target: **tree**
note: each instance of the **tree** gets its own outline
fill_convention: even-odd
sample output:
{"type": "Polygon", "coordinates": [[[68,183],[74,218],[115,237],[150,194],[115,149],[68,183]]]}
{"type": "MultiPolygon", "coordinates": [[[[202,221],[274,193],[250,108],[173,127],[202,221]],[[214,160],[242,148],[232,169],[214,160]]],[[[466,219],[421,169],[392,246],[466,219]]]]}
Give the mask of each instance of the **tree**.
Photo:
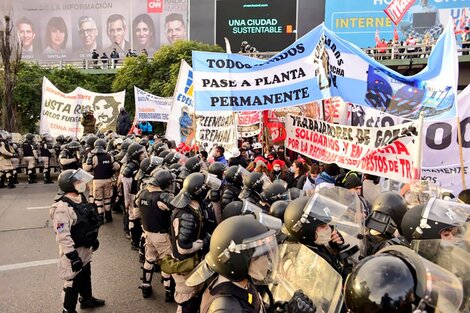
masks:
{"type": "MultiPolygon", "coordinates": [[[[168,97],[172,96],[175,88],[180,66],[181,59],[186,60],[191,66],[192,62],[192,51],[225,52],[220,46],[205,44],[194,41],[178,41],[173,44],[162,46],[154,55],[152,59],[148,59],[144,56],[140,56],[136,58],[126,58],[123,67],[118,70],[112,85],[112,91],[117,92],[126,89],[126,102],[128,105],[126,108],[132,116],[134,109],[134,86],[161,97],[168,97]]],[[[163,129],[163,123],[157,123],[156,132],[161,132],[163,129]]]]}
{"type": "Polygon", "coordinates": [[[6,131],[17,131],[16,112],[13,99],[13,92],[17,79],[17,75],[20,65],[22,51],[19,42],[14,39],[17,38],[13,36],[13,27],[12,22],[9,16],[4,16],[4,24],[0,32],[0,51],[2,59],[2,65],[3,65],[1,90],[0,94],[2,102],[2,124],[6,131]]]}

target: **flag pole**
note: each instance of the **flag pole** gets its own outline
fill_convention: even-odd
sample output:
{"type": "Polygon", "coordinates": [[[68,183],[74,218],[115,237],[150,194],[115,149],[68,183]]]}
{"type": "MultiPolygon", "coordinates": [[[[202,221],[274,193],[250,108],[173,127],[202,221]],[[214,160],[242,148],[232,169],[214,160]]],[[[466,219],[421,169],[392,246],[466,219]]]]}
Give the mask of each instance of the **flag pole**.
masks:
{"type": "Polygon", "coordinates": [[[420,115],[418,122],[418,135],[417,142],[418,152],[415,156],[414,161],[413,159],[415,173],[413,175],[412,180],[417,181],[421,180],[422,161],[423,147],[422,148],[423,142],[423,136],[424,116],[424,112],[421,112],[420,115]]]}
{"type": "Polygon", "coordinates": [[[462,137],[461,129],[461,125],[459,116],[456,117],[457,127],[457,135],[459,147],[459,155],[461,171],[462,186],[462,190],[468,189],[466,187],[465,169],[465,166],[463,156],[462,137]]]}

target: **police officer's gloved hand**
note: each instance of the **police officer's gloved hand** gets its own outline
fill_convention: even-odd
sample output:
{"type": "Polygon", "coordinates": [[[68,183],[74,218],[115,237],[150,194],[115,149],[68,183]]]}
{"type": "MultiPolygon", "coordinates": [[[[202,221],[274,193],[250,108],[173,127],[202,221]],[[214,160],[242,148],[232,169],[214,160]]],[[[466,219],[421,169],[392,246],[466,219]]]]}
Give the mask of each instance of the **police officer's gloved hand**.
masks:
{"type": "Polygon", "coordinates": [[[99,241],[100,240],[96,239],[92,246],[92,250],[94,251],[98,250],[99,246],[99,241]]]}
{"type": "Polygon", "coordinates": [[[294,293],[293,297],[289,300],[288,304],[288,308],[287,312],[290,313],[315,313],[316,311],[316,307],[312,300],[300,290],[299,290],[294,293]]]}
{"type": "Polygon", "coordinates": [[[76,250],[73,251],[66,254],[67,258],[70,259],[73,272],[77,272],[81,270],[83,266],[83,263],[76,250]]]}
{"type": "Polygon", "coordinates": [[[210,242],[211,236],[209,233],[206,233],[206,235],[203,239],[203,250],[209,249],[210,242]]]}
{"type": "Polygon", "coordinates": [[[87,157],[86,164],[88,165],[92,165],[92,156],[91,155],[87,157]]]}

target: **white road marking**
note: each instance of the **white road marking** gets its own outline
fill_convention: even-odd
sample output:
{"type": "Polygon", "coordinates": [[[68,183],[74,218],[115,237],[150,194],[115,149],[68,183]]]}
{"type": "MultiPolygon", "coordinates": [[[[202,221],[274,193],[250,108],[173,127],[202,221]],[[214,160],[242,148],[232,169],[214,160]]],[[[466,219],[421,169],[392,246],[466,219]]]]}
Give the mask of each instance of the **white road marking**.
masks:
{"type": "Polygon", "coordinates": [[[19,263],[5,265],[1,265],[0,268],[0,272],[5,271],[18,269],[32,267],[39,266],[43,265],[56,264],[58,263],[58,259],[49,259],[45,260],[33,261],[29,262],[19,263]]]}
{"type": "Polygon", "coordinates": [[[40,207],[28,207],[27,210],[37,210],[44,209],[48,209],[51,207],[49,206],[44,206],[40,207]]]}

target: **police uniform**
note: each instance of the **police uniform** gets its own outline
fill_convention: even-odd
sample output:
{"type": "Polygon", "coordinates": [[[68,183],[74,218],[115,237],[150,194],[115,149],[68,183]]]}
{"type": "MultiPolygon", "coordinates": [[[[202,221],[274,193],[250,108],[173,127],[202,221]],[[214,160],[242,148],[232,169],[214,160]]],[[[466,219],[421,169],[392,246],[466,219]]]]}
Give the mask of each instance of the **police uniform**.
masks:
{"type": "Polygon", "coordinates": [[[84,202],[81,194],[65,194],[62,198],[51,207],[49,214],[53,222],[53,226],[56,234],[56,241],[59,246],[59,260],[58,273],[60,278],[64,280],[64,312],[75,312],[75,308],[79,294],[81,297],[81,308],[104,305],[104,301],[93,298],[91,286],[91,272],[90,263],[92,259],[92,252],[98,248],[98,230],[99,226],[96,214],[93,208],[88,204],[84,202]],[[77,265],[80,259],[83,266],[77,265]]]}
{"type": "Polygon", "coordinates": [[[112,177],[116,171],[118,171],[120,167],[119,163],[115,162],[114,157],[103,150],[88,156],[87,162],[83,165],[83,169],[88,172],[93,172],[94,176],[92,187],[92,191],[94,199],[94,203],[96,204],[99,216],[101,222],[103,222],[105,217],[107,222],[112,222],[111,207],[111,201],[113,189],[112,184],[112,177]]]}
{"type": "Polygon", "coordinates": [[[55,150],[52,144],[52,137],[48,136],[44,136],[42,139],[39,149],[40,154],[43,165],[43,171],[44,183],[48,184],[53,182],[52,181],[50,177],[50,159],[54,156],[55,152],[55,150]]]}
{"type": "Polygon", "coordinates": [[[39,159],[38,153],[35,145],[33,141],[34,136],[30,134],[26,134],[26,140],[22,143],[23,158],[25,161],[27,165],[28,183],[36,183],[35,162],[35,160],[39,159]]]}
{"type": "Polygon", "coordinates": [[[13,173],[14,168],[11,159],[16,155],[11,145],[9,145],[7,141],[2,138],[3,137],[0,133],[0,170],[2,185],[6,176],[6,180],[7,178],[9,188],[15,188],[14,182],[13,173]]]}
{"type": "MultiPolygon", "coordinates": [[[[143,274],[141,287],[144,298],[148,297],[151,292],[151,284],[155,262],[170,254],[171,250],[170,238],[169,234],[171,213],[168,201],[170,197],[168,193],[163,191],[158,187],[154,187],[150,185],[147,189],[143,189],[139,194],[136,201],[141,213],[142,226],[144,231],[145,242],[145,261],[143,267],[143,274]]],[[[166,290],[166,302],[172,301],[173,296],[171,288],[171,275],[161,272],[164,286],[166,290]]]]}
{"type": "Polygon", "coordinates": [[[140,212],[138,208],[135,204],[135,197],[138,191],[138,181],[133,178],[139,170],[139,164],[135,161],[131,160],[122,166],[121,173],[121,179],[123,188],[124,200],[125,205],[127,213],[128,219],[129,230],[131,234],[131,244],[132,248],[138,250],[142,231],[140,219],[140,212]]]}
{"type": "Polygon", "coordinates": [[[59,156],[59,163],[61,167],[62,170],[73,169],[78,169],[80,166],[79,159],[80,161],[79,152],[77,151],[69,150],[66,146],[61,152],[59,156]]]}

